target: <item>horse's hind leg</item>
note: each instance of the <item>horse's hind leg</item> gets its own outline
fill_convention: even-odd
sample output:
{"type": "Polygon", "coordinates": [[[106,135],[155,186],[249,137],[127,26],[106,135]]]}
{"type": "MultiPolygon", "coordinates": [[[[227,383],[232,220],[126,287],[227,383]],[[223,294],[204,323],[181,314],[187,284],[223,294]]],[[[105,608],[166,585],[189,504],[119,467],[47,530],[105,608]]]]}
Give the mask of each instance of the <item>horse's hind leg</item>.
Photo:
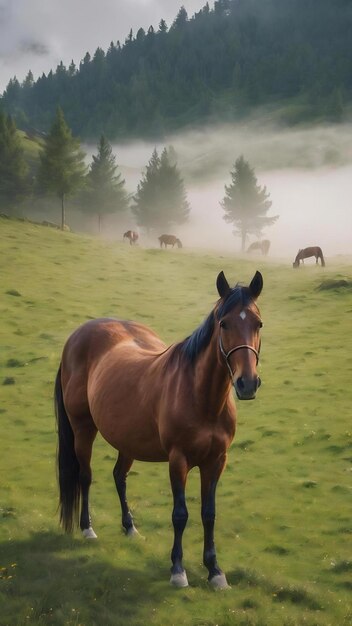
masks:
{"type": "Polygon", "coordinates": [[[122,525],[127,535],[131,536],[138,533],[133,523],[133,518],[128,506],[126,495],[126,477],[133,463],[133,459],[126,457],[119,453],[119,455],[113,471],[113,474],[118,495],[120,500],[122,515],[122,525]]]}
{"type": "Polygon", "coordinates": [[[89,425],[85,424],[85,427],[75,432],[75,438],[74,443],[76,456],[79,463],[79,480],[81,496],[80,528],[85,538],[93,539],[97,537],[91,525],[91,520],[89,510],[89,491],[92,480],[91,463],[92,449],[93,443],[98,431],[92,421],[89,425]]]}

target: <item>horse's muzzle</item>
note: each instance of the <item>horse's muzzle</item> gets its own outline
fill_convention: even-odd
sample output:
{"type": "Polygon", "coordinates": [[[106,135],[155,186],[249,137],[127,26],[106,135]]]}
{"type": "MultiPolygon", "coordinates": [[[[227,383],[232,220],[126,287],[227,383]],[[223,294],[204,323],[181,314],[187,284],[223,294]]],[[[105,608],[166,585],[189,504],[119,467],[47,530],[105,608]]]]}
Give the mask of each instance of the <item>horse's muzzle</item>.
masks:
{"type": "Polygon", "coordinates": [[[261,381],[259,377],[249,378],[242,376],[234,381],[234,386],[238,400],[251,400],[255,398],[257,390],[261,386],[261,381]]]}

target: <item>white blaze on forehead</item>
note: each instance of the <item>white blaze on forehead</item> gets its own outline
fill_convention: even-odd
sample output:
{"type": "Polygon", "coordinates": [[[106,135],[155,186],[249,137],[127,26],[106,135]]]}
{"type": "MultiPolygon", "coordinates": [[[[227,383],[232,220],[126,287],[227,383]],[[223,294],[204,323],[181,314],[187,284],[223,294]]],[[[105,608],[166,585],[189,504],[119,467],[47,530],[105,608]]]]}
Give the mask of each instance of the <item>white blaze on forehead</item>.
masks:
{"type": "Polygon", "coordinates": [[[246,317],[246,312],[243,310],[242,310],[239,315],[243,321],[246,317]]]}

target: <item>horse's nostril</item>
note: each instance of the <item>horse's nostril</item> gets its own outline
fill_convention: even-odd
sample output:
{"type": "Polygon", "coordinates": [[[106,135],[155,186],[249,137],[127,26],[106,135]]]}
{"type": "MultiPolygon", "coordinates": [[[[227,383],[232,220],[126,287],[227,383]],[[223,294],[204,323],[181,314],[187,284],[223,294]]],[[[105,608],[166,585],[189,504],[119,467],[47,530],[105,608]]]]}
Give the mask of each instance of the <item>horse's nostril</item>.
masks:
{"type": "Polygon", "coordinates": [[[239,377],[237,380],[237,386],[239,390],[244,390],[245,386],[245,384],[243,380],[243,377],[239,377]]]}
{"type": "Polygon", "coordinates": [[[259,376],[257,379],[257,390],[261,385],[261,380],[259,376]]]}

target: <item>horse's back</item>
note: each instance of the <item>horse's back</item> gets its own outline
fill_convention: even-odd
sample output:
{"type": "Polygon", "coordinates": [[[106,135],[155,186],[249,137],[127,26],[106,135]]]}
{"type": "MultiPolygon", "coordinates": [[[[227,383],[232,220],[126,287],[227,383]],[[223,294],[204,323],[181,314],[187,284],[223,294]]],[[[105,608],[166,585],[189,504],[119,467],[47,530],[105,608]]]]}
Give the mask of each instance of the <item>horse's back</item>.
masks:
{"type": "Polygon", "coordinates": [[[267,253],[270,247],[270,241],[268,240],[264,240],[262,241],[256,241],[251,244],[250,245],[247,250],[248,253],[253,251],[260,250],[263,254],[267,253]]]}
{"type": "Polygon", "coordinates": [[[306,258],[313,256],[316,256],[316,254],[321,254],[321,248],[318,246],[311,246],[306,248],[301,251],[303,256],[306,258]]]}
{"type": "Polygon", "coordinates": [[[247,250],[247,252],[250,252],[255,250],[259,248],[259,246],[258,242],[252,242],[254,243],[250,244],[247,250]]]}
{"type": "Polygon", "coordinates": [[[109,352],[117,347],[128,343],[140,349],[154,351],[164,349],[164,344],[154,332],[143,325],[136,322],[132,322],[110,318],[101,318],[88,321],[75,330],[68,339],[64,347],[62,359],[63,382],[71,376],[88,378],[86,377],[109,352]]]}
{"type": "Polygon", "coordinates": [[[164,234],[159,237],[159,241],[162,243],[166,244],[173,245],[177,242],[177,240],[176,236],[172,235],[164,234]]]}
{"type": "Polygon", "coordinates": [[[73,332],[67,341],[63,353],[63,361],[74,369],[82,363],[86,366],[100,359],[105,353],[124,342],[132,342],[136,345],[144,349],[153,351],[163,349],[164,345],[160,338],[153,331],[142,324],[135,322],[115,319],[113,318],[100,318],[86,322],[73,332]]]}

